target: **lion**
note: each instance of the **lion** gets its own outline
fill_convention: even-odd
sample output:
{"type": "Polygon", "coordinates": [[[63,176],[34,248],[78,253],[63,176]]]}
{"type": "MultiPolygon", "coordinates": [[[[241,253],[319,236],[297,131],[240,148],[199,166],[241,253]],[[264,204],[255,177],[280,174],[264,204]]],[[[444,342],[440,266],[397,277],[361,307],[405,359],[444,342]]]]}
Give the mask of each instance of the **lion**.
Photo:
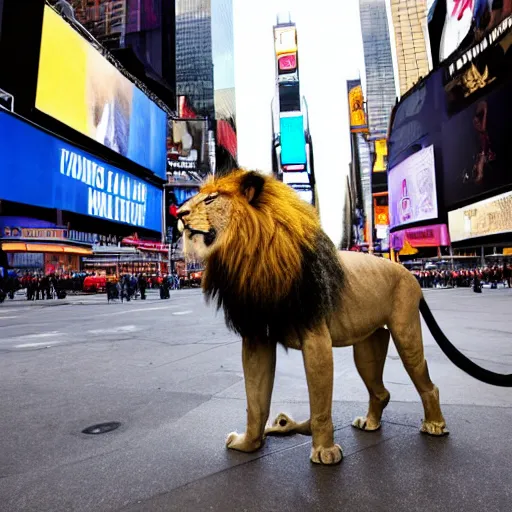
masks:
{"type": "Polygon", "coordinates": [[[386,259],[349,251],[338,251],[322,229],[315,209],[300,199],[294,190],[271,176],[247,170],[237,170],[231,174],[206,182],[199,192],[178,209],[178,227],[183,235],[184,251],[187,257],[202,260],[205,265],[202,287],[207,299],[223,309],[227,326],[242,336],[242,358],[247,400],[247,424],[245,433],[230,432],[226,442],[227,448],[251,453],[261,447],[267,435],[299,433],[312,436],[311,462],[322,464],[336,464],[342,460],[342,449],[334,440],[332,413],[333,375],[333,347],[353,346],[356,367],[369,393],[369,405],[365,416],[356,417],[352,426],[369,433],[381,428],[382,414],[391,397],[383,382],[383,370],[391,335],[404,365],[420,396],[425,411],[420,432],[440,437],[449,433],[440,406],[439,391],[430,378],[423,346],[420,318],[421,289],[415,277],[403,266],[386,259]],[[282,413],[268,426],[278,342],[287,348],[302,350],[310,402],[310,419],[299,424],[282,413]]]}

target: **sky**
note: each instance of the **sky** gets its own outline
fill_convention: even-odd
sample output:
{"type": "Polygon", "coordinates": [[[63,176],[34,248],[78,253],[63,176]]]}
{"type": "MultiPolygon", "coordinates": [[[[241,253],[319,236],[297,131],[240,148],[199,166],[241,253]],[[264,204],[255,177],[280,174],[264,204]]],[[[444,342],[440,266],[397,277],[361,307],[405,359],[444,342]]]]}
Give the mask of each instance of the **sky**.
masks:
{"type": "Polygon", "coordinates": [[[212,48],[214,64],[214,89],[235,88],[234,58],[233,57],[234,40],[233,31],[233,0],[211,0],[212,20],[212,48]]]}
{"type": "MultiPolygon", "coordinates": [[[[310,129],[313,140],[315,165],[322,225],[326,232],[337,245],[341,240],[343,215],[342,210],[346,179],[351,158],[350,147],[346,80],[361,77],[364,83],[364,60],[359,19],[359,0],[345,0],[338,2],[331,0],[260,0],[256,1],[232,0],[234,11],[234,70],[239,160],[241,166],[271,173],[271,100],[275,93],[275,66],[273,42],[273,28],[278,12],[290,12],[293,22],[297,24],[301,91],[309,106],[310,129]]],[[[212,0],[213,5],[220,0],[212,0]]]]}

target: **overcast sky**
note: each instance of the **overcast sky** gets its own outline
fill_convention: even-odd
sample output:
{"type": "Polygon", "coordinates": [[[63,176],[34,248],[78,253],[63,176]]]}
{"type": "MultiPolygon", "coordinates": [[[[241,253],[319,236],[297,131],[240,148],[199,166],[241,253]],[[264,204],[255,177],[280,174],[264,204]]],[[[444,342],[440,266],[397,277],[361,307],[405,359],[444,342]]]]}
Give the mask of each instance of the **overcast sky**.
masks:
{"type": "Polygon", "coordinates": [[[322,223],[325,230],[335,243],[340,242],[342,227],[342,201],[350,157],[350,148],[346,80],[364,75],[364,62],[359,17],[359,0],[345,0],[338,2],[330,0],[261,0],[255,1],[233,0],[234,16],[235,74],[237,121],[240,166],[271,172],[271,114],[270,103],[275,91],[275,70],[272,28],[276,21],[277,12],[290,12],[293,20],[297,25],[299,48],[301,91],[309,104],[310,128],[315,150],[314,154],[322,223]]]}

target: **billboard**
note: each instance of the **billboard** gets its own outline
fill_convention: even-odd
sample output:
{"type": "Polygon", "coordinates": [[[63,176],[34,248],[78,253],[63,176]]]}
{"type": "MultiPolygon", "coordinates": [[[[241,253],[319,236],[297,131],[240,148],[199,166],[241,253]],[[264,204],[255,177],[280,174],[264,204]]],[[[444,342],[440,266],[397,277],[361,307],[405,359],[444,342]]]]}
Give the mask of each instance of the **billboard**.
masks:
{"type": "Polygon", "coordinates": [[[444,85],[446,93],[447,107],[449,114],[454,114],[464,109],[480,97],[490,92],[491,89],[509,79],[512,74],[512,16],[503,25],[504,31],[496,29],[496,34],[491,33],[481,42],[462,55],[445,69],[444,85]]]}
{"type": "Polygon", "coordinates": [[[437,195],[434,154],[434,146],[432,145],[415,153],[390,170],[388,175],[390,217],[390,228],[428,220],[436,219],[438,215],[437,195]]]}
{"type": "Polygon", "coordinates": [[[278,26],[274,27],[274,41],[275,53],[277,56],[288,53],[296,53],[298,49],[297,44],[297,37],[296,30],[295,26],[291,25],[284,26],[278,26]]]}
{"type": "Polygon", "coordinates": [[[167,142],[167,156],[170,169],[174,171],[185,170],[195,171],[197,170],[210,171],[210,165],[208,147],[208,125],[206,119],[174,119],[169,121],[169,126],[167,142]]]}
{"type": "Polygon", "coordinates": [[[306,148],[306,143],[304,129],[304,119],[302,114],[286,116],[281,115],[280,119],[281,165],[287,165],[300,164],[304,165],[307,163],[306,148]]]}
{"type": "Polygon", "coordinates": [[[508,192],[488,199],[474,203],[466,207],[455,210],[448,213],[450,235],[453,243],[459,241],[486,236],[512,232],[512,192],[508,192]]]}
{"type": "Polygon", "coordinates": [[[153,172],[165,180],[166,173],[165,144],[167,125],[167,114],[151,100],[53,10],[45,5],[36,96],[36,108],[41,111],[153,172]]]}
{"type": "Polygon", "coordinates": [[[364,97],[360,80],[352,80],[347,82],[348,90],[349,113],[350,119],[350,130],[352,133],[363,132],[368,132],[368,125],[366,115],[364,109],[364,97]]]}
{"type": "Polygon", "coordinates": [[[2,186],[0,190],[0,199],[47,208],[58,209],[160,232],[162,227],[162,190],[117,168],[108,165],[100,159],[40,130],[10,114],[0,111],[0,182],[2,186]]]}
{"type": "MultiPolygon", "coordinates": [[[[502,26],[512,14],[512,3],[508,0],[434,0],[429,0],[430,5],[428,18],[429,26],[429,33],[434,62],[434,66],[448,58],[457,51],[462,51],[480,43],[485,42],[486,38],[502,26]]],[[[491,38],[492,42],[496,37],[495,32],[491,38]]]]}
{"type": "Polygon", "coordinates": [[[449,57],[453,52],[457,50],[470,31],[473,17],[473,1],[469,0],[440,0],[446,2],[446,15],[443,30],[441,36],[439,60],[442,61],[449,57]]]}
{"type": "Polygon", "coordinates": [[[505,187],[512,184],[512,147],[509,134],[509,124],[512,117],[512,82],[509,82],[487,96],[480,99],[445,123],[442,129],[442,154],[444,171],[443,178],[444,202],[447,209],[457,208],[461,203],[495,191],[499,192],[505,187]]]}
{"type": "Polygon", "coordinates": [[[373,172],[385,172],[387,169],[387,157],[388,153],[387,148],[387,139],[379,139],[375,141],[375,159],[373,167],[373,172]]]}
{"type": "Polygon", "coordinates": [[[390,234],[391,246],[394,250],[399,251],[401,250],[406,242],[413,248],[426,247],[433,247],[450,246],[450,237],[448,232],[448,228],[446,224],[436,224],[434,225],[406,229],[399,231],[390,234]]]}

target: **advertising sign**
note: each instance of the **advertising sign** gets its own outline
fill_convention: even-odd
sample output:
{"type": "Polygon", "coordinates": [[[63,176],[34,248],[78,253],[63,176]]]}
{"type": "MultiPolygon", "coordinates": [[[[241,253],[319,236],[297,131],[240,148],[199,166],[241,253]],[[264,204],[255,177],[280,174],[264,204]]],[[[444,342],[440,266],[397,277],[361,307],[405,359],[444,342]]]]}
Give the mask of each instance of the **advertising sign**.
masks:
{"type": "Polygon", "coordinates": [[[434,0],[428,0],[430,4],[428,17],[430,37],[434,60],[434,64],[441,62],[451,56],[454,52],[461,51],[482,43],[486,45],[496,39],[495,29],[500,28],[503,22],[512,15],[512,3],[508,0],[434,0]],[[488,40],[489,35],[494,35],[488,40]],[[443,23],[440,17],[444,17],[443,23]]]}
{"type": "Polygon", "coordinates": [[[499,192],[503,187],[512,184],[512,148],[509,125],[512,114],[512,82],[508,83],[493,91],[450,119],[442,128],[442,148],[444,173],[443,178],[444,202],[448,210],[458,206],[462,203],[493,191],[499,192]]]}
{"type": "Polygon", "coordinates": [[[416,248],[423,247],[442,247],[450,245],[450,237],[448,232],[448,228],[446,224],[435,224],[437,225],[426,226],[414,228],[410,228],[392,233],[390,235],[391,245],[394,250],[399,251],[402,249],[406,242],[412,247],[416,248]]]}
{"type": "Polygon", "coordinates": [[[512,192],[508,192],[489,199],[477,202],[469,206],[452,211],[448,213],[450,235],[453,243],[454,242],[490,235],[493,235],[512,232],[512,192]]]}
{"type": "Polygon", "coordinates": [[[304,131],[304,123],[303,114],[286,116],[281,115],[280,120],[281,154],[281,165],[287,165],[300,164],[305,165],[307,161],[306,152],[306,143],[304,131]]]}
{"type": "Polygon", "coordinates": [[[373,172],[385,172],[387,169],[387,139],[379,139],[375,141],[375,159],[373,167],[373,172]]]}
{"type": "Polygon", "coordinates": [[[461,111],[480,97],[490,92],[491,88],[502,83],[512,75],[512,17],[510,17],[497,28],[487,35],[483,41],[471,48],[456,61],[446,68],[444,81],[446,93],[448,110],[450,114],[461,111]]]}
{"type": "Polygon", "coordinates": [[[446,0],[446,17],[441,37],[440,56],[440,62],[449,57],[453,52],[457,50],[470,31],[472,23],[474,0],[446,0]]]}
{"type": "Polygon", "coordinates": [[[434,153],[434,146],[432,145],[415,153],[390,170],[388,175],[390,217],[390,228],[399,226],[437,218],[438,214],[434,153]]]}
{"type": "Polygon", "coordinates": [[[0,199],[47,208],[59,209],[160,232],[162,225],[162,191],[156,187],[123,171],[109,165],[88,153],[42,131],[6,112],[0,112],[0,181],[2,185],[0,192],[0,199]]]}
{"type": "Polygon", "coordinates": [[[350,80],[352,81],[347,81],[348,91],[349,110],[350,122],[350,129],[352,133],[361,132],[367,132],[368,130],[367,118],[364,109],[364,100],[362,88],[360,80],[350,80]]]}
{"type": "Polygon", "coordinates": [[[37,109],[148,169],[164,179],[166,174],[165,143],[167,127],[167,114],[162,110],[105,58],[63,19],[49,7],[45,5],[36,96],[37,109]]]}
{"type": "Polygon", "coordinates": [[[178,119],[170,120],[167,142],[167,156],[169,165],[172,170],[200,170],[209,171],[210,167],[210,162],[208,154],[208,125],[206,119],[194,119],[190,120],[178,119]]]}
{"type": "Polygon", "coordinates": [[[297,52],[297,39],[296,30],[295,26],[275,26],[274,29],[274,38],[275,52],[277,56],[286,53],[292,53],[297,52]]]}

